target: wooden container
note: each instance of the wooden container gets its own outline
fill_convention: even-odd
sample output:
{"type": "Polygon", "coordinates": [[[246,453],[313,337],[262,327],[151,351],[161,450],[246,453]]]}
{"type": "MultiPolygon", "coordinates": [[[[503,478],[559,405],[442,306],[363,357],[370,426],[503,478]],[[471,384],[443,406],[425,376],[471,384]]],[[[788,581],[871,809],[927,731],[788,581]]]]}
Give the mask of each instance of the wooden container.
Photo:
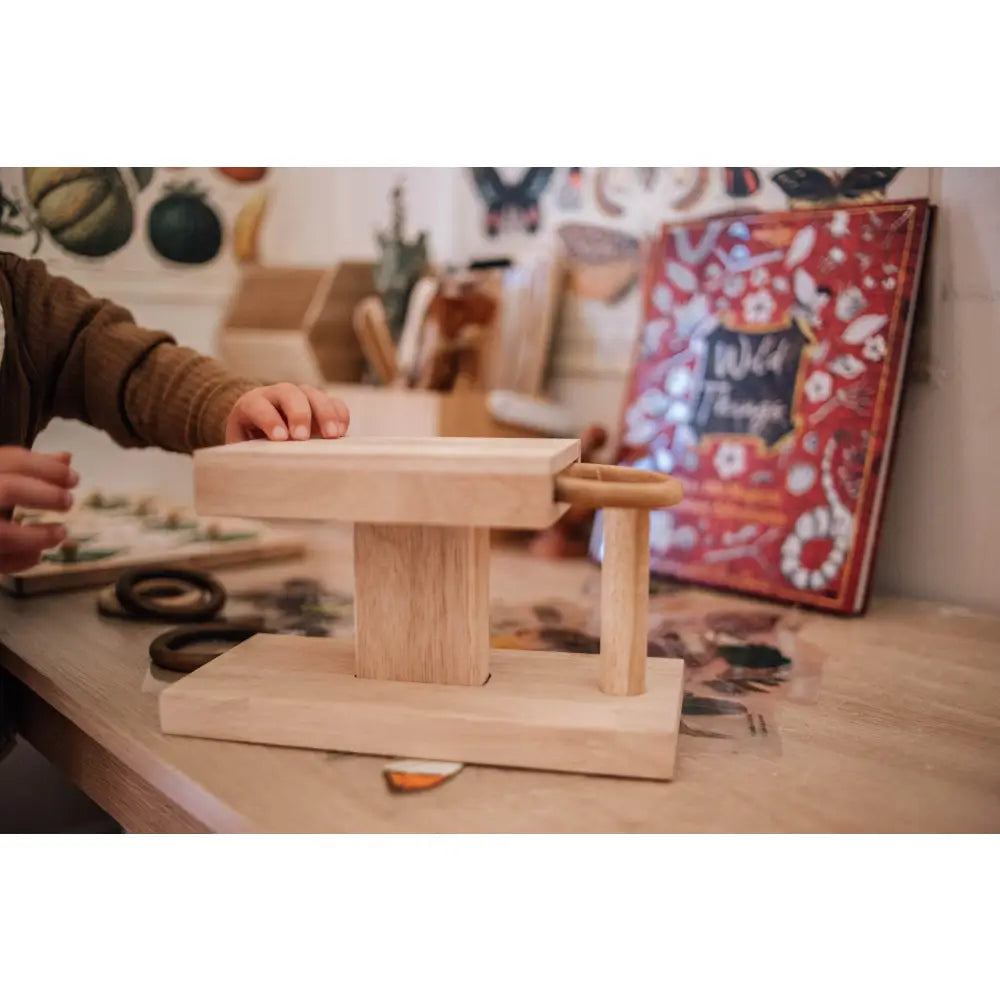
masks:
{"type": "Polygon", "coordinates": [[[357,382],[364,372],[364,359],[352,325],[353,310],[359,301],[374,292],[371,261],[345,261],[329,269],[246,267],[218,334],[218,352],[223,362],[237,374],[271,383],[283,381],[321,385],[328,382],[357,382]]]}
{"type": "Polygon", "coordinates": [[[501,422],[491,416],[485,393],[470,389],[458,388],[450,392],[353,384],[327,384],[322,388],[344,401],[351,414],[350,433],[352,437],[538,437],[539,432],[530,428],[501,422]]]}
{"type": "Polygon", "coordinates": [[[330,269],[247,267],[218,333],[218,353],[224,364],[236,373],[269,383],[285,381],[315,385],[342,399],[351,411],[351,436],[502,437],[554,437],[551,427],[532,426],[530,419],[499,419],[489,410],[487,390],[460,380],[450,392],[361,384],[366,365],[354,324],[354,312],[360,302],[374,293],[371,262],[346,261],[330,269]]]}

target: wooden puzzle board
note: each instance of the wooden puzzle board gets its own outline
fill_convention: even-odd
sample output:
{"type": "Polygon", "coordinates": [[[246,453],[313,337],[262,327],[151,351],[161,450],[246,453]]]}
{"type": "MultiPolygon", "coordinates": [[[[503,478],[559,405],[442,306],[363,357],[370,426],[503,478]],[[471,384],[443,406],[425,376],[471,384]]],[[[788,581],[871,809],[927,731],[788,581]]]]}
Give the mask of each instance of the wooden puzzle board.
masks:
{"type": "Polygon", "coordinates": [[[188,510],[157,501],[130,496],[106,497],[103,507],[94,507],[85,499],[66,515],[26,510],[17,512],[27,521],[65,524],[71,538],[78,541],[77,559],[66,562],[58,550],[46,553],[39,564],[27,571],[0,578],[3,590],[20,597],[111,584],[124,570],[140,566],[169,566],[174,568],[207,569],[302,557],[306,549],[302,540],[292,533],[273,530],[257,522],[231,518],[200,518],[188,510]]]}

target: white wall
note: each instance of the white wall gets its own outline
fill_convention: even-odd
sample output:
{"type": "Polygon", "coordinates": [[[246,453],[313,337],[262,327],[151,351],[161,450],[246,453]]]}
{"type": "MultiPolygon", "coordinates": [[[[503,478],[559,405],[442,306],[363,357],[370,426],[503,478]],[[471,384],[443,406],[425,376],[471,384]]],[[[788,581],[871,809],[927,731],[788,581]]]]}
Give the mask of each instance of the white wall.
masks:
{"type": "Polygon", "coordinates": [[[266,262],[301,265],[325,265],[340,259],[368,259],[374,255],[376,229],[387,230],[391,224],[390,192],[397,181],[405,183],[407,230],[410,235],[422,230],[431,233],[431,251],[436,261],[453,259],[456,253],[456,193],[458,169],[416,168],[295,168],[276,171],[272,199],[263,233],[262,254],[266,262]]]}
{"type": "Polygon", "coordinates": [[[945,169],[936,173],[933,199],[941,207],[933,235],[926,330],[930,349],[930,380],[909,386],[900,424],[896,469],[887,506],[876,584],[885,590],[1000,611],[1000,529],[997,522],[997,499],[1000,495],[1000,398],[996,389],[1000,365],[1000,169],[945,169]]]}

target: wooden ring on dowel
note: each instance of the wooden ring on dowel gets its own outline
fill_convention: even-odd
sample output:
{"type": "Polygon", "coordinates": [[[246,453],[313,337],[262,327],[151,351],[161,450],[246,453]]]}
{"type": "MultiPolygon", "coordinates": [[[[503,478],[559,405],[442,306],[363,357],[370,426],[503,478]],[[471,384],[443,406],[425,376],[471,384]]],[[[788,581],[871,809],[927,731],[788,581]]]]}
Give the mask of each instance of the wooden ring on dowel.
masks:
{"type": "Polygon", "coordinates": [[[603,540],[599,687],[605,694],[625,696],[640,695],[646,691],[647,629],[650,527],[650,510],[673,506],[683,498],[682,484],[672,477],[654,471],[587,463],[577,463],[555,478],[555,498],[579,506],[603,509],[603,540]]]}
{"type": "Polygon", "coordinates": [[[675,505],[683,498],[682,484],[671,476],[651,471],[588,463],[577,463],[555,478],[555,497],[558,501],[591,508],[659,509],[675,505]]]}

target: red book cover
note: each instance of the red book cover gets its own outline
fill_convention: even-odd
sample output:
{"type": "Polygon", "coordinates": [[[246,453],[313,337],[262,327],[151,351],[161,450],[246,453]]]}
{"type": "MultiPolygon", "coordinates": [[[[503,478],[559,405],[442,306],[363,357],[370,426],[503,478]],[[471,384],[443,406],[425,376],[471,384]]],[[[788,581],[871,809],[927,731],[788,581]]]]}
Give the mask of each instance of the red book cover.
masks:
{"type": "MultiPolygon", "coordinates": [[[[866,604],[929,225],[930,204],[921,200],[835,207],[830,209],[718,217],[664,228],[650,252],[643,288],[643,320],[624,407],[620,463],[669,473],[683,480],[685,498],[676,508],[651,514],[651,570],[680,580],[843,613],[860,613],[866,604]]],[[[600,558],[600,520],[594,531],[593,551],[600,558]]]]}

